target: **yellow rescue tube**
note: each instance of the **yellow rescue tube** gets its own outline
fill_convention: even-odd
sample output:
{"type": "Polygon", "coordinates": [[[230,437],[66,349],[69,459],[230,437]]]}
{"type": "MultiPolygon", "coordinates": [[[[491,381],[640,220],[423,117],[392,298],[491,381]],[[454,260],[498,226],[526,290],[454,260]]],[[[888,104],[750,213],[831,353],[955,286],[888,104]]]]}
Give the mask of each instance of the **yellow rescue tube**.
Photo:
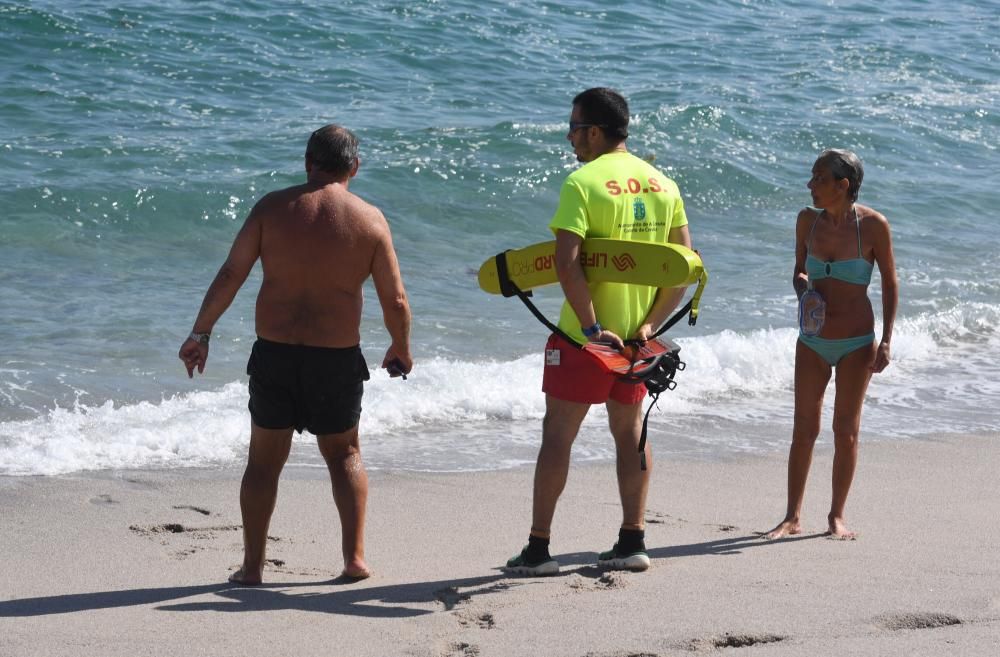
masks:
{"type": "MultiPolygon", "coordinates": [[[[684,287],[695,283],[707,277],[701,258],[692,250],[680,245],[597,238],[585,239],[581,248],[581,263],[588,281],[640,284],[661,288],[684,287]]],[[[555,240],[505,252],[508,276],[513,283],[523,291],[558,282],[555,266],[555,240]]],[[[479,269],[478,278],[480,288],[493,295],[502,293],[495,255],[487,259],[479,269]]]]}

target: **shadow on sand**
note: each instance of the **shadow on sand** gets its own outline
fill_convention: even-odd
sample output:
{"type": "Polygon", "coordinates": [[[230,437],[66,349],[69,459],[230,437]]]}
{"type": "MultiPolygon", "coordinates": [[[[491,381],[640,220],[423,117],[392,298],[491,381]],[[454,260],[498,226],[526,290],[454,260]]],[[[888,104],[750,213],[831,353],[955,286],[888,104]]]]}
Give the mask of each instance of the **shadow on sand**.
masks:
{"type": "MultiPolygon", "coordinates": [[[[480,577],[378,586],[371,586],[372,580],[357,581],[345,578],[313,582],[266,583],[257,587],[242,587],[227,583],[68,594],[0,601],[0,617],[27,617],[156,604],[214,593],[215,599],[160,605],[157,609],[168,611],[209,611],[238,612],[272,610],[295,610],[381,618],[403,618],[450,610],[456,605],[478,596],[501,592],[517,587],[542,583],[541,578],[524,578],[508,575],[497,569],[497,573],[480,577]]],[[[824,534],[810,534],[769,541],[762,540],[759,535],[742,536],[691,544],[649,549],[649,556],[654,560],[710,555],[737,555],[745,549],[822,537],[824,534]]],[[[598,579],[605,572],[595,566],[597,555],[593,551],[556,555],[562,569],[556,579],[572,575],[598,579]]]]}

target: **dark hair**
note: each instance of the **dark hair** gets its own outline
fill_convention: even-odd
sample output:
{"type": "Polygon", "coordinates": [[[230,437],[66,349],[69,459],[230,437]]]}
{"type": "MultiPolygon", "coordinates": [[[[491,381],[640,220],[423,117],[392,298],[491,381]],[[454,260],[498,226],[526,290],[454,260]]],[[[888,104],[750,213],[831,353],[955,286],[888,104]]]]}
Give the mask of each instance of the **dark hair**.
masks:
{"type": "Polygon", "coordinates": [[[355,135],[345,128],[334,124],[329,124],[313,132],[310,137],[306,149],[306,158],[317,168],[338,177],[347,177],[358,157],[358,141],[355,135]]]}
{"type": "Polygon", "coordinates": [[[828,165],[832,174],[836,180],[849,179],[848,195],[854,203],[857,199],[864,175],[863,165],[859,157],[851,151],[839,149],[829,149],[822,152],[817,160],[828,165]]]}
{"type": "Polygon", "coordinates": [[[573,105],[579,107],[582,119],[601,128],[607,138],[619,140],[628,138],[629,110],[627,102],[621,94],[609,88],[598,87],[585,90],[576,96],[573,100],[573,105]]]}

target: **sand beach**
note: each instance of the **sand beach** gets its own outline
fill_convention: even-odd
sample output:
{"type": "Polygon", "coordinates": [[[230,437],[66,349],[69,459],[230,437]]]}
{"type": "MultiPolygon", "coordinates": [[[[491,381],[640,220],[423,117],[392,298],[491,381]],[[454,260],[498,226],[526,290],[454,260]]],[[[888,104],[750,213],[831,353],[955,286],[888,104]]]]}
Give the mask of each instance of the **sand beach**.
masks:
{"type": "Polygon", "coordinates": [[[123,471],[60,477],[10,477],[0,480],[3,514],[0,523],[0,655],[10,656],[336,655],[446,657],[548,655],[555,657],[613,657],[715,654],[806,655],[1000,655],[1000,546],[997,436],[943,436],[938,439],[865,445],[848,513],[859,539],[841,542],[824,537],[831,450],[819,445],[807,494],[804,534],[770,543],[756,536],[779,521],[784,505],[784,454],[724,460],[656,462],[647,515],[647,543],[654,566],[643,574],[596,569],[596,553],[611,546],[620,517],[611,465],[575,467],[557,513],[551,552],[561,563],[560,575],[546,578],[508,577],[498,567],[521,546],[527,532],[531,487],[531,469],[456,474],[372,473],[366,555],[376,574],[362,583],[339,581],[339,528],[324,471],[289,467],[283,476],[262,587],[241,589],[225,582],[240,561],[239,470],[123,471]]]}

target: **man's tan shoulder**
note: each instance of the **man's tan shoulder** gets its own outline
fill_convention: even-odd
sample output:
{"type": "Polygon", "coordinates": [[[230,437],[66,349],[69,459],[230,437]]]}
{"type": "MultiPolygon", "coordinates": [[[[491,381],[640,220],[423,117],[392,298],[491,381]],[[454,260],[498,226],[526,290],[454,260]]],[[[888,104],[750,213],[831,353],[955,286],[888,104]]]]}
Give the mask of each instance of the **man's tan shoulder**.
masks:
{"type": "Polygon", "coordinates": [[[381,210],[376,205],[372,204],[353,193],[346,190],[342,190],[344,197],[343,202],[348,209],[355,221],[362,222],[374,231],[388,231],[388,224],[381,210]]]}
{"type": "Polygon", "coordinates": [[[371,214],[376,217],[382,217],[382,213],[378,207],[354,193],[347,190],[344,190],[345,195],[358,210],[371,214]]]}
{"type": "Polygon", "coordinates": [[[297,185],[281,189],[271,191],[267,193],[257,201],[254,208],[254,212],[266,214],[277,210],[286,208],[290,203],[301,196],[304,192],[304,185],[297,185]]]}

